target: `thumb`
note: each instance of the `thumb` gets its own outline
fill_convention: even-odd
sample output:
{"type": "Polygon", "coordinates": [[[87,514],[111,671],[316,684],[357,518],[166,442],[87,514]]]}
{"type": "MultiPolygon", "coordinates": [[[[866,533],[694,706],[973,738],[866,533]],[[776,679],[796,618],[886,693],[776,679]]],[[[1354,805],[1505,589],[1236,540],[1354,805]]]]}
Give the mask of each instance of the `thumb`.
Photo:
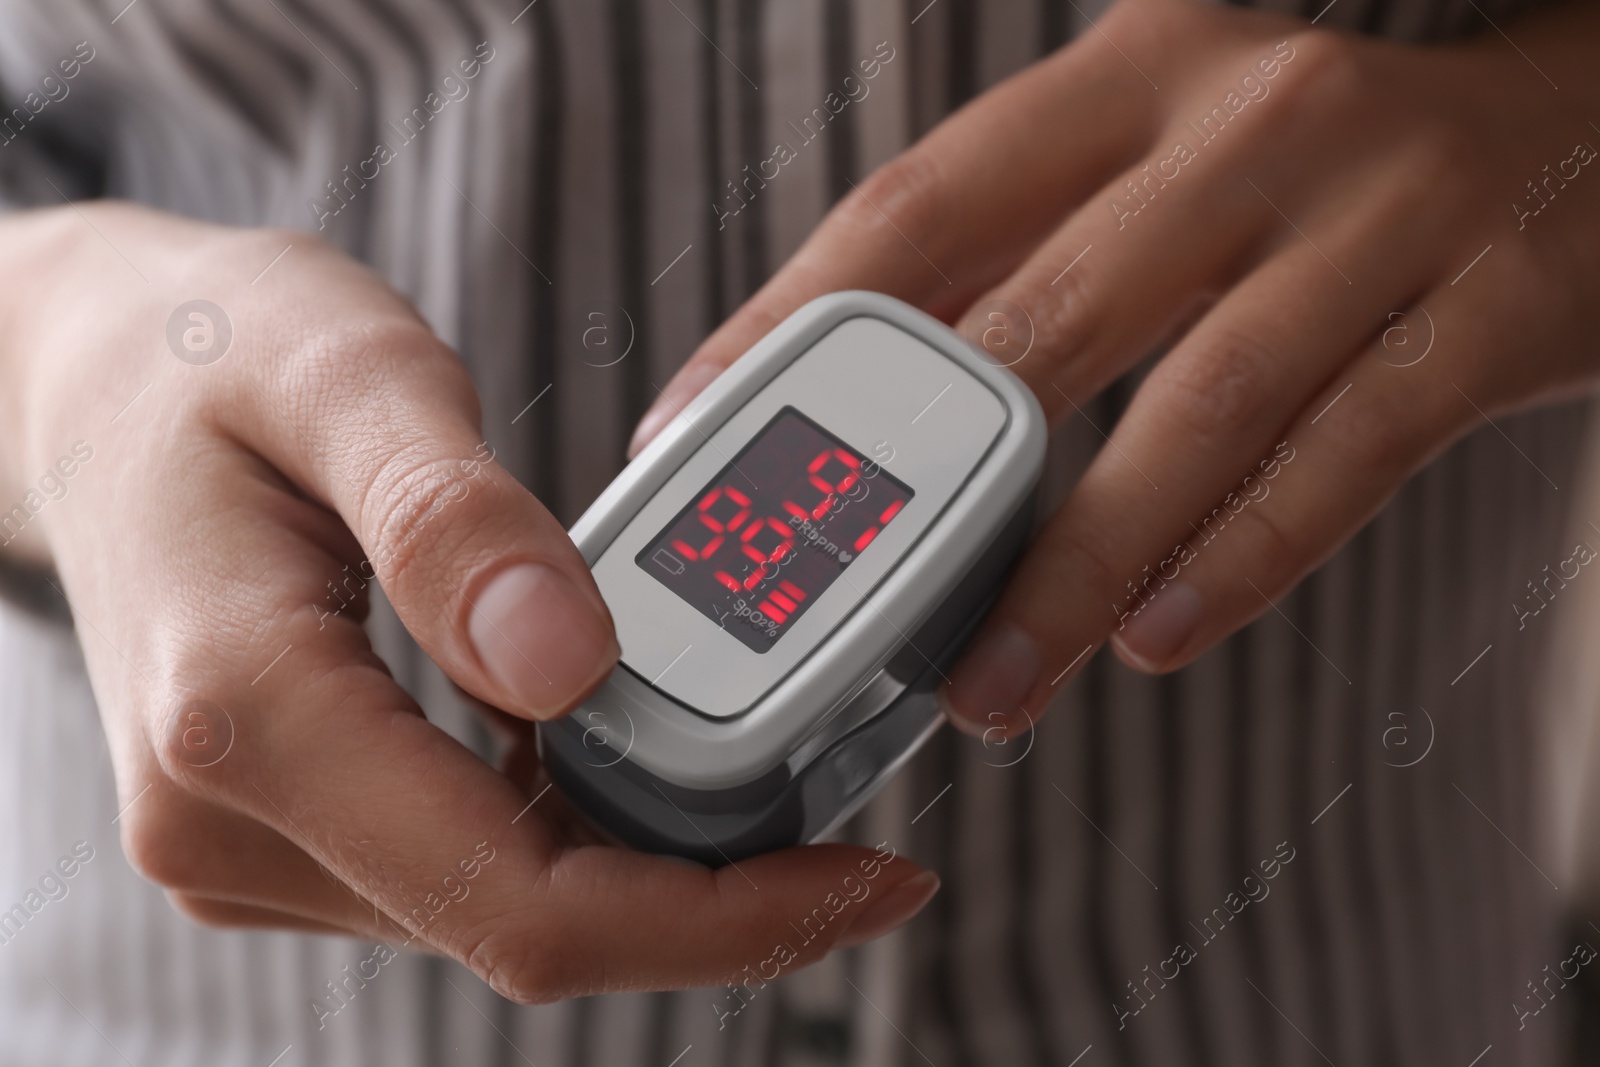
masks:
{"type": "Polygon", "coordinates": [[[408,630],[432,659],[462,688],[491,705],[527,718],[548,719],[568,710],[606,677],[620,655],[609,613],[583,559],[555,517],[496,461],[494,449],[481,435],[477,392],[455,355],[422,325],[407,316],[360,327],[252,383],[244,405],[254,413],[249,443],[340,516],[360,543],[367,559],[331,578],[328,601],[315,607],[320,628],[365,581],[377,580],[408,630]],[[297,395],[315,382],[314,400],[297,395]]]}

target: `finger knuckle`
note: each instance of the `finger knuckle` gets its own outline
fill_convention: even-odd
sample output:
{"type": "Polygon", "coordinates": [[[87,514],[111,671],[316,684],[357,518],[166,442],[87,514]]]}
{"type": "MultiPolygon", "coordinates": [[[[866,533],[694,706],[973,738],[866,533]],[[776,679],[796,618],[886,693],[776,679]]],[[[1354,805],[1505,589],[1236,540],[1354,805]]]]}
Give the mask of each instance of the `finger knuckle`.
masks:
{"type": "Polygon", "coordinates": [[[360,511],[373,566],[389,582],[400,581],[411,569],[413,563],[427,556],[443,530],[433,521],[442,511],[471,492],[461,468],[461,459],[420,456],[417,449],[407,448],[378,463],[362,496],[360,511]]]}
{"type": "MultiPolygon", "coordinates": [[[[1279,584],[1277,590],[1267,589],[1269,595],[1275,596],[1299,576],[1293,573],[1297,561],[1305,558],[1305,551],[1296,551],[1294,532],[1287,528],[1279,514],[1263,498],[1260,503],[1245,509],[1241,515],[1254,530],[1251,558],[1259,573],[1267,576],[1263,580],[1279,584]]],[[[1243,497],[1249,499],[1248,490],[1244,490],[1243,497]]]]}
{"type": "Polygon", "coordinates": [[[200,282],[223,302],[225,310],[238,311],[254,303],[252,297],[266,287],[252,288],[278,260],[293,251],[297,263],[303,270],[309,264],[325,265],[336,259],[348,259],[345,254],[310,234],[279,227],[238,227],[191,223],[183,234],[185,243],[178,255],[179,266],[191,282],[200,282]]]}
{"type": "MultiPolygon", "coordinates": [[[[447,351],[425,324],[406,315],[388,314],[372,318],[339,317],[332,321],[321,321],[306,327],[294,343],[289,364],[289,372],[313,377],[317,383],[359,387],[379,384],[409,364],[440,361],[447,351]]],[[[377,396],[382,394],[368,392],[362,395],[377,396]]],[[[350,395],[346,390],[337,395],[350,395]]]]}
{"type": "Polygon", "coordinates": [[[1363,82],[1360,50],[1348,36],[1334,31],[1313,28],[1290,35],[1283,44],[1290,50],[1288,58],[1282,61],[1284,79],[1280,87],[1291,110],[1330,105],[1342,105],[1362,98],[1363,82]]]}
{"type": "Polygon", "coordinates": [[[301,258],[344,254],[314,234],[281,227],[265,226],[242,229],[231,229],[220,231],[231,246],[228,251],[239,255],[235,262],[253,265],[259,263],[263,268],[280,254],[291,250],[301,258]]]}
{"type": "Polygon", "coordinates": [[[498,931],[488,931],[473,938],[458,955],[502,996],[516,1003],[526,1005],[548,1004],[572,995],[576,990],[576,970],[569,962],[558,931],[548,928],[535,938],[508,938],[498,931]]]}
{"type": "Polygon", "coordinates": [[[1197,433],[1214,439],[1244,426],[1256,426],[1281,414],[1271,410],[1268,384],[1282,361],[1275,348],[1258,338],[1235,329],[1219,329],[1196,340],[1192,348],[1162,362],[1151,375],[1151,387],[1186,412],[1197,433]]]}
{"type": "Polygon", "coordinates": [[[174,813],[169,810],[161,797],[147,797],[124,813],[121,823],[122,848],[129,863],[140,876],[160,887],[175,890],[191,890],[201,885],[201,857],[204,852],[174,813]]]}
{"type": "Polygon", "coordinates": [[[1482,163],[1481,148],[1475,148],[1468,136],[1449,123],[1437,122],[1417,129],[1392,153],[1391,172],[1405,176],[1385,192],[1392,215],[1404,212],[1422,240],[1450,245],[1459,229],[1462,211],[1475,208],[1476,187],[1460,179],[1482,163]]]}
{"type": "Polygon", "coordinates": [[[936,232],[945,204],[945,183],[938,163],[931,154],[914,147],[874,171],[859,187],[859,195],[845,198],[840,208],[846,223],[854,230],[869,236],[898,239],[902,235],[914,246],[927,246],[936,232]]]}
{"type": "Polygon", "coordinates": [[[1086,49],[1092,49],[1109,68],[1138,78],[1138,74],[1130,67],[1126,55],[1130,51],[1147,56],[1164,55],[1173,43],[1184,41],[1196,28],[1194,5],[1161,0],[1125,0],[1113,4],[1105,11],[1099,23],[1104,33],[1080,33],[1073,45],[1086,49]]]}
{"type": "Polygon", "coordinates": [[[168,784],[187,794],[198,795],[229,792],[238,758],[232,761],[225,759],[233,750],[234,726],[232,717],[221,706],[209,701],[173,699],[165,702],[173,710],[156,723],[151,740],[154,757],[168,784]]]}
{"type": "MultiPolygon", "coordinates": [[[[1040,367],[1060,368],[1063,357],[1084,352],[1093,344],[1098,326],[1104,321],[1106,304],[1100,278],[1093,266],[1081,262],[1052,281],[1040,277],[1026,290],[1006,295],[1025,310],[1031,329],[1031,351],[1043,357],[1035,363],[1040,367]]],[[[1032,368],[1019,367],[1015,369],[1026,378],[1032,368]]],[[[980,322],[976,325],[980,332],[990,325],[980,322]]],[[[981,301],[976,307],[981,311],[987,304],[981,301]]],[[[1046,403],[1060,398],[1046,397],[1046,403]]]]}
{"type": "Polygon", "coordinates": [[[1376,403],[1354,405],[1344,414],[1341,428],[1347,467],[1364,479],[1389,476],[1414,464],[1419,453],[1426,450],[1430,441],[1442,437],[1448,438],[1476,417],[1476,411],[1451,388],[1446,393],[1435,390],[1433,396],[1423,396],[1421,389],[1403,399],[1385,398],[1376,403]]]}

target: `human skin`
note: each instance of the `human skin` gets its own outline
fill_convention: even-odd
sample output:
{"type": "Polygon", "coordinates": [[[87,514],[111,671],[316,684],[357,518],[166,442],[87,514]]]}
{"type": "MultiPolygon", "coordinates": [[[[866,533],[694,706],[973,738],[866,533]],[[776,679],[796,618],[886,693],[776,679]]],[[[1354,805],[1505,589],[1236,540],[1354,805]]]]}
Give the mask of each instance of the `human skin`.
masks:
{"type": "Polygon", "coordinates": [[[527,1003],[605,991],[714,984],[797,940],[790,925],[871,866],[870,896],[841,913],[791,966],[883,933],[912,916],[937,889],[937,878],[907,861],[840,844],[787,850],[717,870],[604,845],[543,786],[530,737],[534,721],[565,713],[600,681],[619,655],[609,616],[585,564],[556,520],[492,458],[480,432],[478,398],[462,366],[403,298],[350,258],[302,233],[220,228],[121,203],[101,201],[0,217],[0,500],[23,502],[78,441],[92,454],[1,550],[17,562],[45,567],[71,604],[124,809],[117,820],[128,859],[185,913],[205,923],[348,933],[427,948],[462,960],[506,996],[527,1003]],[[430,724],[376,656],[361,625],[366,596],[346,575],[373,573],[401,619],[432,659],[514,739],[504,774],[430,724]],[[168,345],[168,316],[199,293],[223,307],[234,329],[231,347],[214,363],[180,359],[168,345]],[[330,581],[353,602],[331,612],[330,581]]]}
{"type": "Polygon", "coordinates": [[[729,363],[798,306],[827,291],[857,288],[888,292],[955,324],[1029,384],[1053,421],[1072,419],[1088,399],[1170,340],[1066,502],[1051,516],[941,695],[953,722],[974,735],[1023,731],[1105,642],[1132,668],[1155,673],[1180,668],[1257,616],[1359,530],[1410,475],[1485,418],[1592,390],[1600,363],[1600,167],[1586,161],[1600,140],[1600,14],[1591,4],[1553,9],[1448,46],[1410,46],[1312,28],[1302,21],[1180,0],[1123,0],[1071,45],[979,97],[845,197],[782,269],[699,349],[638,427],[636,452],[729,363]],[[1205,517],[1229,501],[1237,514],[1215,540],[1196,535],[1205,517]],[[1292,456],[1261,489],[1262,462],[1292,456]],[[1195,126],[1227,102],[1216,133],[1195,126]],[[1150,568],[1165,582],[1134,600],[1150,568]],[[1185,544],[1191,558],[1162,567],[1185,544]],[[1180,141],[1194,158],[1173,161],[1180,141]]]}

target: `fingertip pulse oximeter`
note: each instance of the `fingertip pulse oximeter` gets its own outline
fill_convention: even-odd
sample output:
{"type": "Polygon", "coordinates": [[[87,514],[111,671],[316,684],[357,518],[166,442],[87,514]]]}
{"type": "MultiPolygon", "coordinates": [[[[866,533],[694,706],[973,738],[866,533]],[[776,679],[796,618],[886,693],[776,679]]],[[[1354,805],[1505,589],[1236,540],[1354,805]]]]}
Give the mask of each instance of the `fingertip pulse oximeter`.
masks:
{"type": "Polygon", "coordinates": [[[843,823],[899,770],[940,725],[935,688],[993,599],[1030,533],[1035,491],[1044,460],[1046,425],[1037,400],[1018,380],[936,319],[879,293],[845,292],[818,298],[793,314],[714,381],[609,486],[570,531],[612,612],[622,653],[609,679],[569,717],[539,725],[540,755],[553,782],[600,828],[627,845],[720,866],[763,852],[816,840],[843,823]]]}

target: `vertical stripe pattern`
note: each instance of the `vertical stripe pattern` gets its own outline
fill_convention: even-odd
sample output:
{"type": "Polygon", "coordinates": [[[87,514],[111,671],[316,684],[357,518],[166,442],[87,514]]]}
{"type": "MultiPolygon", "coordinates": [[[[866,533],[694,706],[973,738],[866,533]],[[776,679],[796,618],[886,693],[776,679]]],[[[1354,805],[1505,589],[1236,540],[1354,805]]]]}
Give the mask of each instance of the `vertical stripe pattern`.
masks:
{"type": "MultiPolygon", "coordinates": [[[[1558,1027],[1516,1032],[1507,1004],[1555,953],[1563,900],[1523,855],[1549,856],[1533,691],[1542,645],[1514,629],[1502,605],[1557,552],[1567,512],[1544,478],[1571,485],[1588,413],[1574,406],[1509,420],[1466,439],[1414,480],[1365,531],[1263,618],[1178,675],[1148,679],[1101,655],[1073,681],[1031,737],[993,746],[944,731],[845,834],[893,846],[941,872],[945,889],[908,929],[774,983],[722,1028],[709,990],[603,997],[530,1009],[505,1002],[457,964],[407,955],[320,1029],[308,1001],[371,947],[344,940],[200,929],[177,917],[120,855],[109,757],[63,605],[28,574],[0,571],[0,904],[5,908],[78,841],[94,853],[69,890],[0,947],[0,1067],[67,1064],[290,1065],[931,1064],[1169,1065],[1467,1064],[1492,1042],[1495,1066],[1556,1063],[1558,1027]],[[1266,891],[1239,904],[1251,871],[1266,891]]],[[[757,288],[856,181],[975,95],[1082,32],[1105,5],[1054,0],[272,0],[114,0],[0,0],[0,84],[13,102],[53,59],[87,37],[99,53],[67,99],[0,155],[0,202],[10,209],[51,201],[50,186],[119,195],[220,222],[315,229],[345,168],[385,141],[397,154],[321,231],[405,291],[472,370],[485,399],[485,433],[507,466],[570,523],[620,468],[630,427],[702,337],[757,288]],[[495,49],[468,93],[409,136],[405,118],[480,41],[495,49]],[[897,49],[865,96],[832,116],[823,100],[880,40],[897,49]],[[796,154],[773,178],[760,170],[779,142],[796,154]]],[[[1274,0],[1261,6],[1406,40],[1461,33],[1511,9],[1492,0],[1274,0]]],[[[484,734],[381,602],[370,624],[381,653],[441,727],[482,751],[484,734]]],[[[1131,397],[1132,379],[1117,384],[1056,431],[1044,488],[1048,503],[1061,501],[1131,397]]]]}

